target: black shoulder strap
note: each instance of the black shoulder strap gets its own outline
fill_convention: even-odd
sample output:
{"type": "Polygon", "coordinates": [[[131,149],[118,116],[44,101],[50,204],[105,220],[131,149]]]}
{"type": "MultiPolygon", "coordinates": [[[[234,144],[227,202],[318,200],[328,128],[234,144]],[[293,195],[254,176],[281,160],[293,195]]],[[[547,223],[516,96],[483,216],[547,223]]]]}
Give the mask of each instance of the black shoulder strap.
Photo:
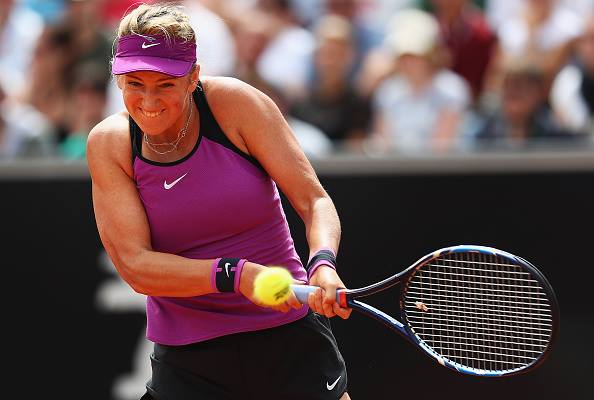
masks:
{"type": "Polygon", "coordinates": [[[200,118],[200,122],[201,126],[200,131],[207,138],[229,149],[249,161],[257,167],[263,170],[265,169],[263,168],[257,159],[241,150],[231,142],[225,134],[216,120],[208,104],[204,90],[201,82],[199,81],[196,89],[194,92],[194,99],[198,107],[200,118]]]}
{"type": "Polygon", "coordinates": [[[140,128],[129,114],[129,126],[131,141],[132,154],[131,154],[133,163],[137,155],[139,155],[141,151],[140,147],[142,143],[142,133],[140,128]]]}

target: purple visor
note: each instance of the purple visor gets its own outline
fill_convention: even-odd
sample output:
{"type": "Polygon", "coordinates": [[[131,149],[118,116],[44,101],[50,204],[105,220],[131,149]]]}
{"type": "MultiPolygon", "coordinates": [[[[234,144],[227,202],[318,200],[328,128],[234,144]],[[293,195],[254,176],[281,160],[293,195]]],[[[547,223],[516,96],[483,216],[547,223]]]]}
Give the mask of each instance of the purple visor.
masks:
{"type": "Polygon", "coordinates": [[[117,50],[112,62],[112,73],[115,75],[124,74],[137,71],[153,71],[179,77],[187,74],[196,60],[196,44],[177,38],[167,38],[162,35],[142,35],[134,34],[118,38],[117,50]]]}

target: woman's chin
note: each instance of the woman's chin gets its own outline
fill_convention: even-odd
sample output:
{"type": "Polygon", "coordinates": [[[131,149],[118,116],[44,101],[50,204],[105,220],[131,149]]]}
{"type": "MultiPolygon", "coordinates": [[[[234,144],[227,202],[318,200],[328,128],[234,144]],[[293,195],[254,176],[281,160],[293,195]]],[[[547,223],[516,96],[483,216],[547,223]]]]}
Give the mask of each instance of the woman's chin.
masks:
{"type": "Polygon", "coordinates": [[[144,118],[137,122],[138,126],[139,126],[143,133],[150,137],[157,137],[164,132],[163,128],[163,124],[158,122],[155,120],[146,121],[144,118]]]}

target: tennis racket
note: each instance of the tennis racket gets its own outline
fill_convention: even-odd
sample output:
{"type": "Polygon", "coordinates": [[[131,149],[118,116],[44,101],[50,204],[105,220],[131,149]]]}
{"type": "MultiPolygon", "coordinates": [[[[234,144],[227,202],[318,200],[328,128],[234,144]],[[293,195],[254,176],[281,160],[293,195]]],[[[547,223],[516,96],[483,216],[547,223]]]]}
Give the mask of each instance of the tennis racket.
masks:
{"type": "MultiPolygon", "coordinates": [[[[542,273],[526,260],[503,251],[488,247],[469,245],[463,245],[440,249],[425,256],[406,269],[384,280],[362,288],[338,290],[337,301],[342,307],[349,307],[380,322],[400,334],[443,366],[465,374],[478,376],[499,377],[524,373],[537,367],[545,360],[559,331],[559,307],[552,288],[542,273]],[[400,282],[399,320],[376,308],[357,299],[388,289],[400,282]]],[[[307,303],[307,296],[317,287],[302,285],[291,285],[301,303],[307,303]]]]}

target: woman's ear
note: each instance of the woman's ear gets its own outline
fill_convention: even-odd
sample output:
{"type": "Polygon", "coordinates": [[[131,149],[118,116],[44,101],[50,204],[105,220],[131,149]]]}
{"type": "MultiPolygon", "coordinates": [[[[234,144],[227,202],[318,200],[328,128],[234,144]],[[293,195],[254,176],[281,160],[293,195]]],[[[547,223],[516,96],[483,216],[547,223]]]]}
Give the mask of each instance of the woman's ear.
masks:
{"type": "Polygon", "coordinates": [[[197,64],[196,65],[190,73],[190,85],[188,89],[191,94],[196,88],[198,84],[199,76],[200,66],[201,65],[197,64]]]}

